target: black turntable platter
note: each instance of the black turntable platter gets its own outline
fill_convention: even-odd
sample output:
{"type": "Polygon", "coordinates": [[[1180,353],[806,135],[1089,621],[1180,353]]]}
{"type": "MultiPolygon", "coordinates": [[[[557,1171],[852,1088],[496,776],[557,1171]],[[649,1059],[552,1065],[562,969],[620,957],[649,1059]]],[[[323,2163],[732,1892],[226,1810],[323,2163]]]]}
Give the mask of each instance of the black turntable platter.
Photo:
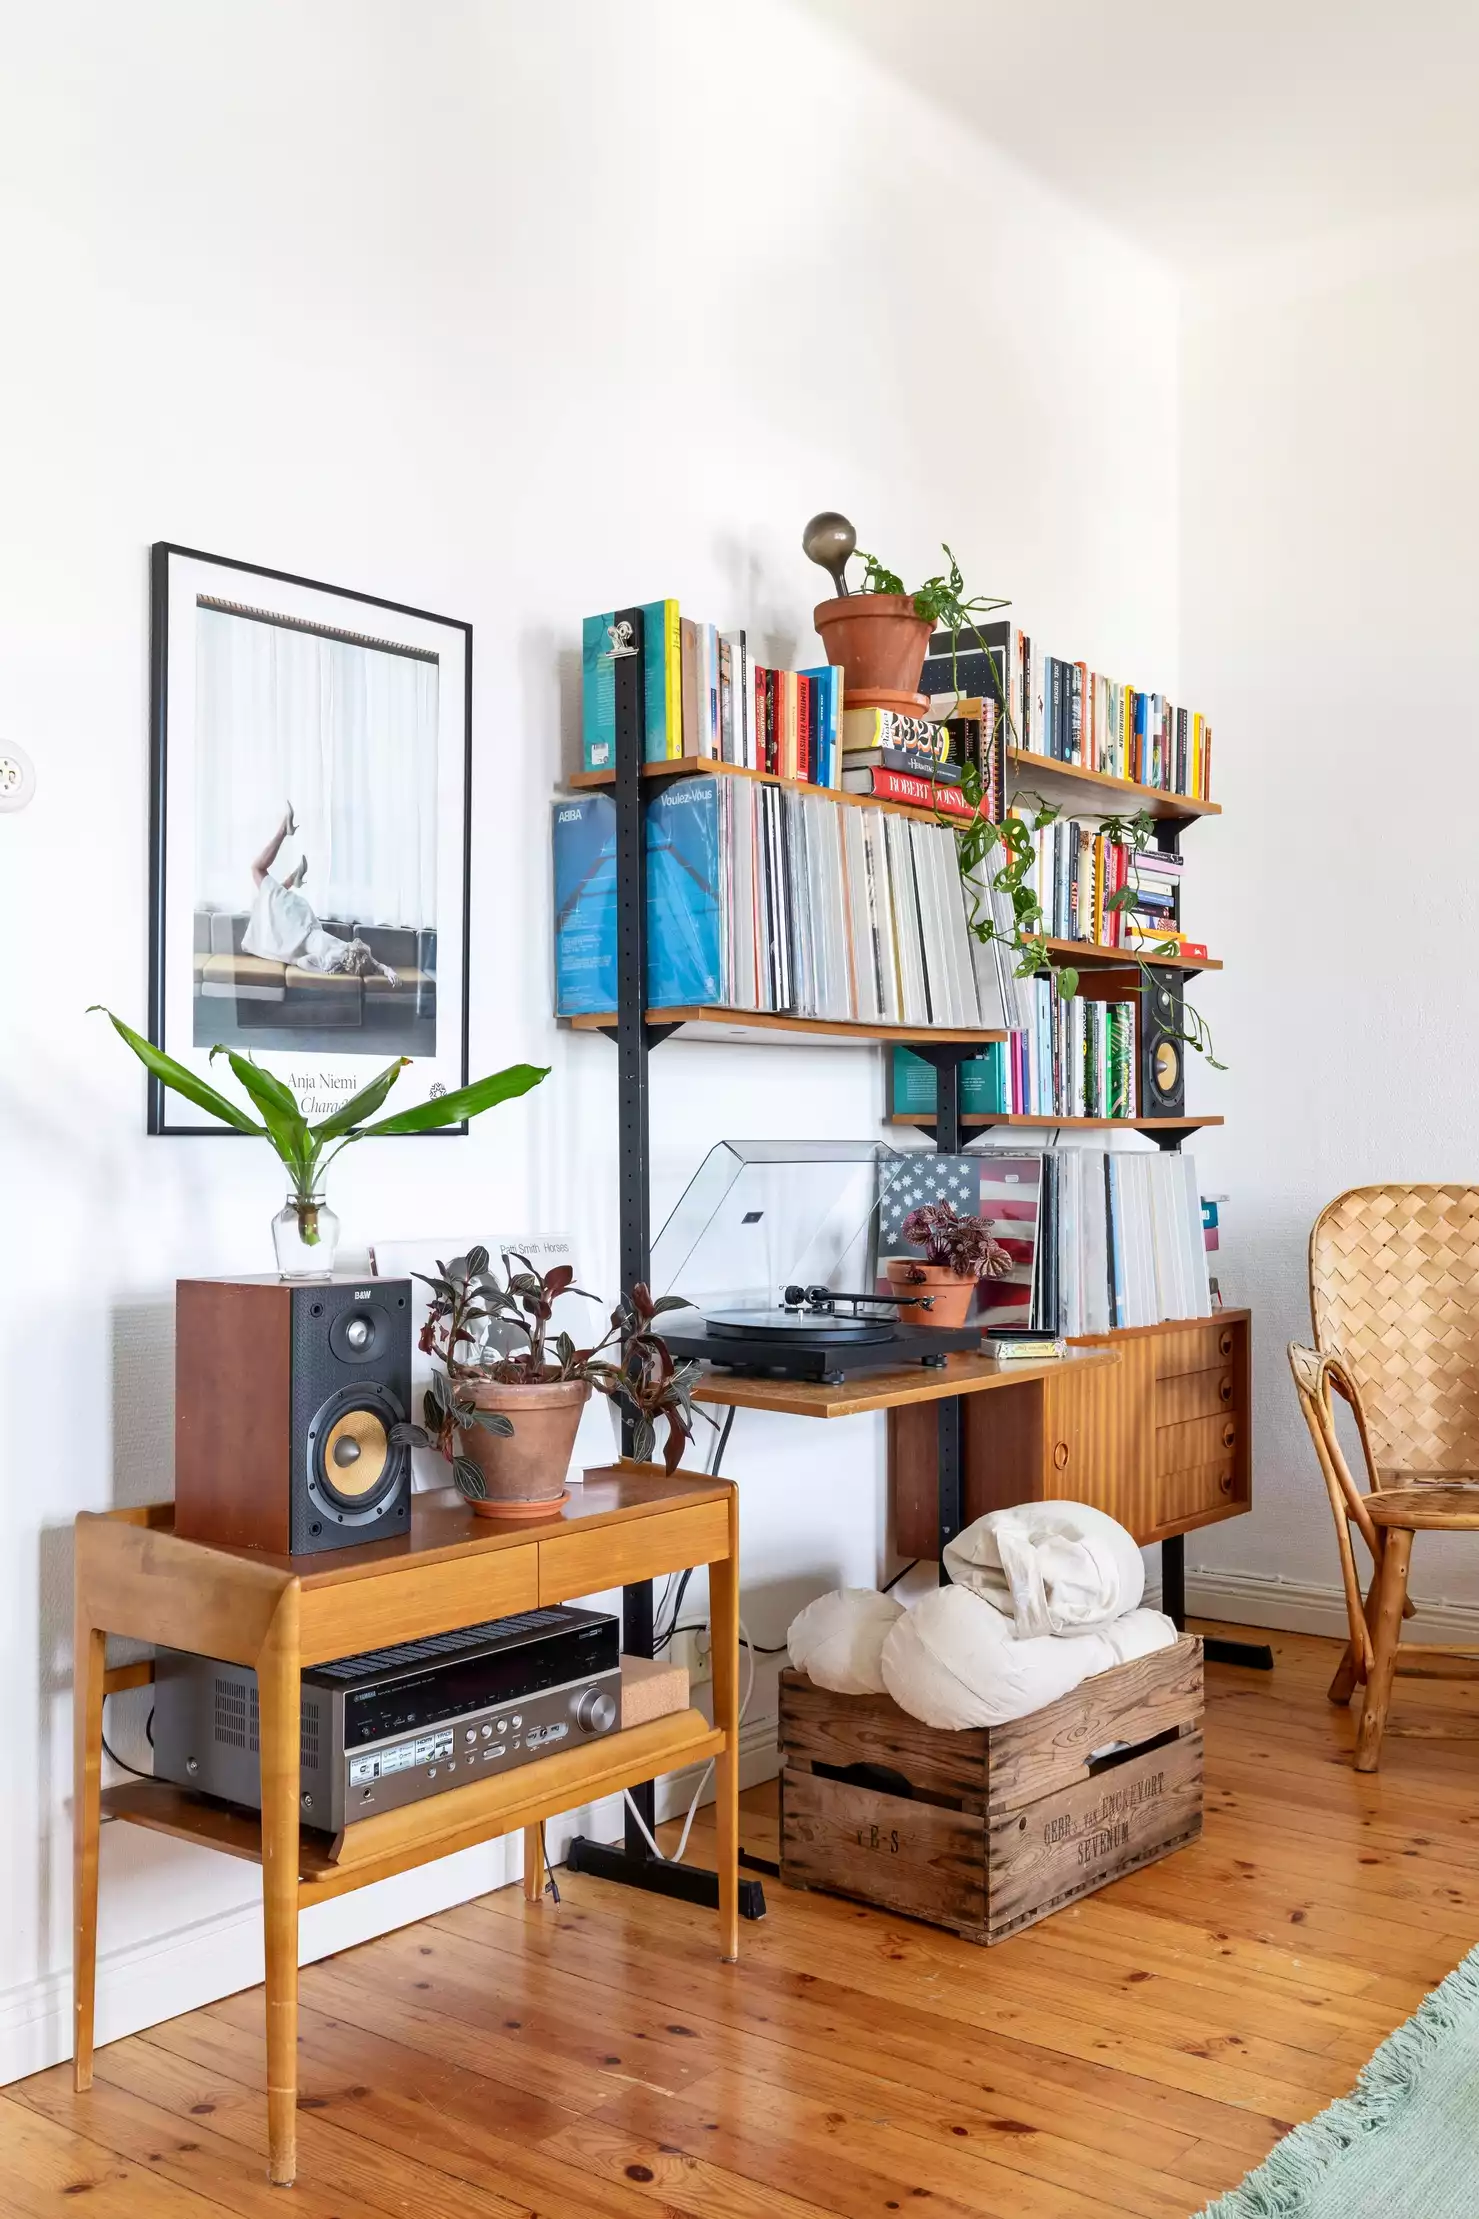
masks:
{"type": "Polygon", "coordinates": [[[822,1345],[873,1345],[892,1342],[897,1339],[898,1327],[895,1317],[822,1314],[778,1307],[774,1309],[705,1313],[706,1332],[715,1339],[793,1344],[799,1339],[822,1345]]]}

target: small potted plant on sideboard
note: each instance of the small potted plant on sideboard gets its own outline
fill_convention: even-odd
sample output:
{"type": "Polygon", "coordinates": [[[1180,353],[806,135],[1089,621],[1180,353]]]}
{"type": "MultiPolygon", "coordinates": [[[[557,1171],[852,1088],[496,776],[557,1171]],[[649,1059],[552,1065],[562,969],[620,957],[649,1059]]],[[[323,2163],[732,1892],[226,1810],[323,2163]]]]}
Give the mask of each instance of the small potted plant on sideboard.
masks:
{"type": "Polygon", "coordinates": [[[423,1426],[404,1429],[407,1440],[439,1450],[451,1463],[453,1481],[478,1516],[545,1516],[565,1495],[565,1482],[582,1409],[594,1389],[635,1421],[634,1453],[639,1462],[653,1458],[658,1419],[666,1421],[664,1463],[669,1473],[677,1468],[692,1431],[691,1391],[700,1367],[676,1364],[652,1322],[662,1311],[685,1306],[677,1296],[654,1299],[640,1283],[611,1311],[607,1336],[592,1347],[578,1347],[568,1332],[550,1333],[554,1303],[567,1293],[580,1294],[568,1265],[540,1275],[522,1254],[503,1255],[504,1279],[490,1270],[487,1248],[476,1247],[422,1278],[432,1297],[419,1345],[439,1363],[425,1392],[423,1426]],[[513,1349],[497,1346],[499,1337],[523,1341],[513,1349]],[[512,1327],[512,1335],[489,1336],[497,1326],[512,1327]]]}
{"type": "Polygon", "coordinates": [[[1010,1255],[994,1238],[982,1218],[958,1215],[951,1203],[942,1200],[917,1207],[902,1220],[902,1238],[925,1251],[922,1257],[906,1256],[887,1259],[885,1269],[895,1295],[903,1298],[900,1321],[910,1326],[952,1328],[966,1325],[976,1286],[981,1279],[1005,1276],[1012,1268],[1010,1255]],[[908,1289],[925,1299],[907,1300],[908,1289]]]}

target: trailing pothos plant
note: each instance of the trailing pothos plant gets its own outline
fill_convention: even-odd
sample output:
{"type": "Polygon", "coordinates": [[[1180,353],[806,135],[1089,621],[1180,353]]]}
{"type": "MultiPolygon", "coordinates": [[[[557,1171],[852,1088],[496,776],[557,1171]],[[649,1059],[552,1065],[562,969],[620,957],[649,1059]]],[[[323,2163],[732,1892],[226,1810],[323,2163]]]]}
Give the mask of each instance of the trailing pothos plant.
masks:
{"type": "MultiPolygon", "coordinates": [[[[1028,879],[1036,858],[1035,833],[1054,822],[1062,811],[1036,795],[1018,795],[1018,801],[1032,807],[1032,817],[1009,815],[997,823],[978,813],[967,823],[940,815],[956,832],[959,867],[970,901],[968,920],[972,932],[983,942],[1003,942],[1017,957],[1016,976],[1051,975],[1058,995],[1069,1000],[1079,992],[1080,974],[1075,964],[1050,946],[1040,899],[1028,879]],[[992,890],[1007,897],[1011,925],[997,924],[992,890]]],[[[1134,908],[1138,889],[1134,860],[1152,844],[1156,820],[1143,810],[1130,817],[1111,815],[1098,820],[1104,839],[1125,846],[1130,856],[1128,883],[1105,899],[1105,911],[1123,913],[1134,908]]],[[[1201,1013],[1183,997],[1179,1038],[1217,1070],[1227,1068],[1216,1056],[1210,1029],[1201,1013]]],[[[1145,974],[1149,965],[1179,953],[1179,940],[1171,938],[1146,946],[1119,950],[1145,974]]],[[[962,768],[962,791],[976,813],[980,811],[984,789],[978,766],[967,762],[962,768]]]]}
{"type": "Polygon", "coordinates": [[[519,1252],[503,1252],[503,1278],[491,1269],[488,1248],[478,1245],[420,1278],[432,1296],[418,1346],[442,1367],[433,1371],[423,1402],[423,1425],[397,1429],[397,1438],[435,1449],[449,1460],[458,1490],[475,1500],[487,1492],[474,1460],[457,1453],[456,1434],[472,1425],[502,1436],[516,1430],[516,1418],[478,1408],[471,1387],[481,1380],[512,1386],[584,1381],[613,1402],[634,1425],[633,1454],[641,1463],[653,1460],[658,1421],[667,1426],[663,1461],[668,1472],[676,1470],[693,1430],[692,1390],[700,1369],[696,1363],[677,1364],[653,1323],[660,1314],[687,1306],[680,1296],[653,1297],[641,1282],[611,1310],[606,1337],[589,1347],[579,1347],[568,1332],[551,1332],[554,1303],[566,1294],[582,1294],[568,1265],[542,1274],[519,1252]],[[510,1349],[489,1338],[490,1328],[511,1328],[524,1345],[510,1349]]]}

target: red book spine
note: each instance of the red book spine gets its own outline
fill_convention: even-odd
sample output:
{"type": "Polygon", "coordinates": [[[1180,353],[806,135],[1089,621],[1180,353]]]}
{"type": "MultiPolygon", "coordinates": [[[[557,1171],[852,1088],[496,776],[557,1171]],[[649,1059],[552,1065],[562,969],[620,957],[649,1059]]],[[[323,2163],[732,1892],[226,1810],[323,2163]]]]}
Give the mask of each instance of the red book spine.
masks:
{"type": "Polygon", "coordinates": [[[927,778],[892,771],[879,767],[868,769],[871,793],[876,797],[967,817],[973,814],[970,803],[958,788],[935,783],[927,778]]]}
{"type": "Polygon", "coordinates": [[[764,769],[772,775],[778,771],[777,699],[776,672],[767,669],[764,673],[764,769]]]}
{"type": "Polygon", "coordinates": [[[765,748],[765,671],[758,664],[753,667],[751,677],[753,704],[751,735],[751,761],[748,767],[762,770],[767,768],[765,748]]]}

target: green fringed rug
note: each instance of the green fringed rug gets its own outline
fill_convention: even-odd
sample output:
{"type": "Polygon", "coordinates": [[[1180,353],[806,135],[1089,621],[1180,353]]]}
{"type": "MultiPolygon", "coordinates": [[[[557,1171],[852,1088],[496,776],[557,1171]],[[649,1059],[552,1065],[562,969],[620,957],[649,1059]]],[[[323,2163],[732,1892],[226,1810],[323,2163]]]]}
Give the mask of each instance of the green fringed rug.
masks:
{"type": "Polygon", "coordinates": [[[1206,2206],[1199,2219],[1474,2219],[1479,2210],[1479,1952],[1477,1948],[1374,2053],[1351,2094],[1292,2131],[1240,2186],[1206,2206]]]}

